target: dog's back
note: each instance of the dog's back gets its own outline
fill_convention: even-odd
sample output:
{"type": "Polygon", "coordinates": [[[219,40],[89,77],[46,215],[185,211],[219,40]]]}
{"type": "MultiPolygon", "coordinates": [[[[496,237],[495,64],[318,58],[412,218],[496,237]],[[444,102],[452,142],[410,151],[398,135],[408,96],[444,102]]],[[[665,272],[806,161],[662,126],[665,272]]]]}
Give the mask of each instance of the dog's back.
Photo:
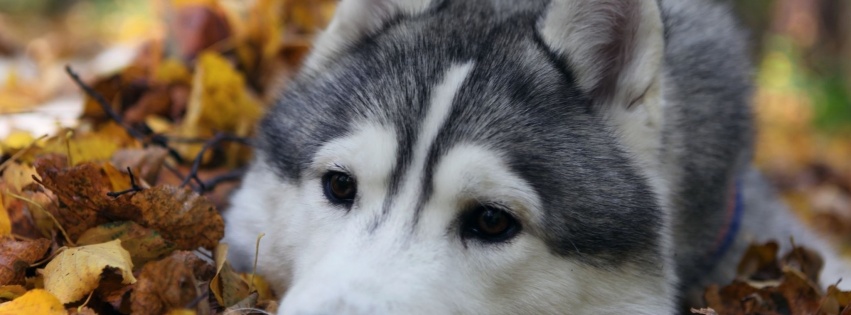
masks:
{"type": "Polygon", "coordinates": [[[248,263],[256,232],[266,232],[257,268],[285,293],[281,313],[490,313],[668,313],[676,309],[676,300],[710,282],[731,280],[730,266],[753,235],[784,238],[797,229],[781,205],[760,201],[774,198],[750,167],[752,132],[751,106],[751,70],[743,36],[725,7],[705,1],[552,0],[548,1],[472,0],[343,0],[327,32],[319,38],[303,72],[291,83],[261,124],[257,157],[227,216],[227,240],[234,244],[233,260],[248,263]],[[778,219],[773,229],[754,230],[765,214],[778,219]]]}

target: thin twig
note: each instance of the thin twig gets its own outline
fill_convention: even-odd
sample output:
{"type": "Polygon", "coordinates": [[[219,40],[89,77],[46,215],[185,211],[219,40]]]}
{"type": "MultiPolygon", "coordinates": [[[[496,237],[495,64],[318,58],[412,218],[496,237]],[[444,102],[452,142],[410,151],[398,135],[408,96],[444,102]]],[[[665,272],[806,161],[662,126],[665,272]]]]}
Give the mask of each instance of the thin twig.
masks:
{"type": "Polygon", "coordinates": [[[209,295],[209,289],[204,292],[205,293],[198,296],[189,303],[184,306],[185,309],[192,309],[196,307],[203,299],[208,297],[209,295]]]}
{"type": "Polygon", "coordinates": [[[226,141],[240,143],[246,145],[250,145],[248,138],[234,136],[224,133],[217,133],[214,137],[210,139],[205,143],[200,152],[196,155],[189,173],[184,179],[180,186],[185,186],[193,179],[198,182],[202,191],[206,191],[207,190],[204,184],[200,179],[197,174],[204,156],[204,155],[211,147],[216,146],[221,142],[226,141]]]}
{"type": "Polygon", "coordinates": [[[93,98],[101,107],[104,112],[113,120],[122,127],[133,137],[141,142],[145,143],[145,136],[136,130],[127,125],[119,114],[115,112],[110,104],[101,94],[85,83],[82,80],[74,70],[70,66],[66,66],[66,72],[78,86],[80,88],[89,96],[93,98]]]}
{"type": "Polygon", "coordinates": [[[246,172],[246,168],[240,168],[238,169],[232,170],[226,173],[212,178],[204,182],[205,192],[214,191],[215,187],[224,182],[237,181],[243,177],[246,172]]]}
{"type": "Polygon", "coordinates": [[[130,188],[122,191],[114,192],[107,192],[106,195],[111,197],[116,198],[122,195],[133,192],[138,192],[143,190],[143,188],[137,185],[136,180],[135,182],[135,177],[130,167],[126,167],[129,174],[131,186],[130,188]]]}
{"type": "Polygon", "coordinates": [[[183,160],[179,153],[173,148],[168,145],[167,141],[162,140],[167,138],[158,137],[154,136],[148,141],[145,134],[126,124],[121,116],[115,111],[107,100],[98,92],[93,88],[86,84],[82,80],[78,75],[70,66],[66,66],[66,71],[78,87],[80,87],[85,93],[96,101],[107,115],[120,126],[130,135],[141,143],[146,144],[150,143],[164,148],[168,151],[169,155],[173,157],[179,163],[183,163],[183,160]]]}

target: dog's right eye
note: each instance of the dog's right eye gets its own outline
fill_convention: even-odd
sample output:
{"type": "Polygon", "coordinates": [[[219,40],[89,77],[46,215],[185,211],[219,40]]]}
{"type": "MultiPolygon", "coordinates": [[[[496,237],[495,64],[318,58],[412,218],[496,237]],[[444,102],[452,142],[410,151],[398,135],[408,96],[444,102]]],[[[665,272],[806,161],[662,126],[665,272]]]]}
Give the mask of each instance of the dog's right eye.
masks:
{"type": "Polygon", "coordinates": [[[507,241],[516,235],[520,230],[520,224],[510,213],[495,206],[485,205],[478,206],[466,216],[463,221],[462,231],[464,238],[474,238],[486,243],[498,243],[507,241]]]}
{"type": "Polygon", "coordinates": [[[338,204],[350,206],[352,204],[357,192],[357,184],[354,178],[344,173],[333,171],[324,175],[322,179],[325,194],[327,199],[333,203],[338,204]]]}

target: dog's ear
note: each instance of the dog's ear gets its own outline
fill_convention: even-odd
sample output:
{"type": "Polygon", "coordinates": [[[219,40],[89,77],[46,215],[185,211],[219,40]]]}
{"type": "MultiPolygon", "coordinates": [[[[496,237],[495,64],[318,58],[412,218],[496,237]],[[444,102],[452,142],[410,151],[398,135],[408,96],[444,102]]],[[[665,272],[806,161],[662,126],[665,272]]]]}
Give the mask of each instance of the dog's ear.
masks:
{"type": "Polygon", "coordinates": [[[309,70],[318,71],[331,59],[356,42],[379,31],[385,24],[394,19],[406,16],[412,16],[425,11],[430,4],[431,0],[342,0],[338,5],[334,16],[326,30],[317,38],[311,55],[305,65],[309,70]]]}
{"type": "Polygon", "coordinates": [[[580,88],[591,96],[596,104],[616,104],[628,107],[638,102],[658,77],[664,46],[662,22],[657,2],[652,0],[552,0],[547,12],[539,22],[538,29],[543,40],[571,69],[580,88]]]}
{"type": "Polygon", "coordinates": [[[657,1],[651,0],[552,0],[546,14],[539,20],[538,31],[543,41],[571,70],[579,87],[590,96],[595,106],[621,137],[626,146],[650,173],[647,178],[661,178],[660,152],[665,104],[662,94],[662,65],[665,45],[663,25],[657,1]]]}

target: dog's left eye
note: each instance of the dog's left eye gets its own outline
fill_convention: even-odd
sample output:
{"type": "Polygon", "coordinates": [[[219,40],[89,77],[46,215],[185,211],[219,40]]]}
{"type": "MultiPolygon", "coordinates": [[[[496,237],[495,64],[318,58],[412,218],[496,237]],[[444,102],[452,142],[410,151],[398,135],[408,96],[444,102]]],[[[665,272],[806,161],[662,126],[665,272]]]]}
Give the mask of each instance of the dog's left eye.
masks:
{"type": "Polygon", "coordinates": [[[356,182],[354,178],[344,173],[332,171],[323,176],[322,180],[326,197],[333,203],[337,204],[350,205],[353,203],[357,190],[356,182]]]}
{"type": "Polygon", "coordinates": [[[474,238],[487,243],[495,243],[507,241],[516,235],[520,231],[520,226],[517,220],[509,213],[497,207],[492,206],[480,205],[473,210],[464,220],[463,227],[463,233],[466,238],[474,238]]]}

